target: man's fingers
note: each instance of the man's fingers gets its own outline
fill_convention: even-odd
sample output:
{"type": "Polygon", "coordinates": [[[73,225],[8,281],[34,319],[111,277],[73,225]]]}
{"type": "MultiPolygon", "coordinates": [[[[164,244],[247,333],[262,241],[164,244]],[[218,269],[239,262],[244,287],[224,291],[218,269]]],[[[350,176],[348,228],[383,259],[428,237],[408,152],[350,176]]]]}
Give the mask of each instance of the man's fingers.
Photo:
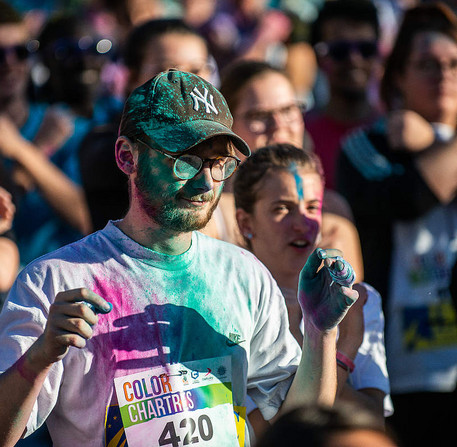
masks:
{"type": "Polygon", "coordinates": [[[359,295],[358,291],[349,287],[341,286],[341,291],[343,294],[345,298],[345,303],[347,307],[351,306],[356,302],[359,297],[359,295]]]}
{"type": "Polygon", "coordinates": [[[89,339],[93,336],[93,331],[90,325],[84,320],[80,318],[71,318],[67,319],[63,319],[59,327],[60,331],[62,331],[70,334],[74,334],[79,336],[85,339],[89,339]]]}
{"type": "Polygon", "coordinates": [[[74,289],[58,293],[56,297],[56,302],[83,302],[95,313],[109,313],[112,309],[112,304],[108,302],[101,297],[97,294],[85,288],[78,289],[74,289]]]}
{"type": "Polygon", "coordinates": [[[323,260],[324,259],[332,258],[343,257],[343,254],[341,250],[337,249],[327,249],[318,248],[316,251],[319,258],[323,260]]]}
{"type": "MultiPolygon", "coordinates": [[[[301,278],[309,280],[315,278],[323,260],[322,253],[326,251],[320,248],[315,249],[308,258],[303,268],[301,274],[301,278]]],[[[324,255],[325,257],[325,252],[324,255]]]]}

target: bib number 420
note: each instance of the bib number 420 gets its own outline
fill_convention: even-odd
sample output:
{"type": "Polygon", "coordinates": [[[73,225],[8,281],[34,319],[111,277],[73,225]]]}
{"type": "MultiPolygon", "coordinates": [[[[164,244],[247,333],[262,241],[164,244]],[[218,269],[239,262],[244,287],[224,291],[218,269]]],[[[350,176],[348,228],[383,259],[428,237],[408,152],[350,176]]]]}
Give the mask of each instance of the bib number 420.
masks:
{"type": "MultiPolygon", "coordinates": [[[[193,418],[186,418],[180,421],[179,425],[179,429],[187,430],[183,439],[182,446],[199,443],[201,438],[202,441],[208,441],[212,439],[213,435],[213,426],[209,417],[203,414],[197,419],[197,423],[193,418]]],[[[162,433],[159,438],[159,446],[165,446],[170,445],[173,447],[180,447],[181,437],[177,434],[174,422],[168,422],[165,426],[162,433]]]]}

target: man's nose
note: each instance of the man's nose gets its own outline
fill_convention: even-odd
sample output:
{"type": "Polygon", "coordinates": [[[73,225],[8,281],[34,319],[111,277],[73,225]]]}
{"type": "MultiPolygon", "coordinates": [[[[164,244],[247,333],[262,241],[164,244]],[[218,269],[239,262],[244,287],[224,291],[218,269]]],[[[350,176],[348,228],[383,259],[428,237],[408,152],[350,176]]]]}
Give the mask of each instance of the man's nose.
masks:
{"type": "Polygon", "coordinates": [[[212,177],[211,173],[211,169],[208,162],[205,162],[201,170],[193,180],[193,187],[198,190],[204,192],[212,190],[215,182],[212,177]]]}

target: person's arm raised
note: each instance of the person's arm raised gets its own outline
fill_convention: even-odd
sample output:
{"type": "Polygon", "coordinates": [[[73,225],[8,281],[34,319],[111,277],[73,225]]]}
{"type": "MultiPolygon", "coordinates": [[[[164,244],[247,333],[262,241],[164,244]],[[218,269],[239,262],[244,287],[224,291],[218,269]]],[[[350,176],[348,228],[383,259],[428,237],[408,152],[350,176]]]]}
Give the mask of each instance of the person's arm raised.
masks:
{"type": "Polygon", "coordinates": [[[17,128],[7,116],[3,115],[0,118],[0,154],[17,162],[19,166],[25,170],[39,189],[45,199],[55,211],[70,224],[84,234],[90,233],[90,218],[82,188],[77,185],[49,160],[39,148],[21,136],[17,128]]]}
{"type": "Polygon", "coordinates": [[[107,313],[111,311],[112,305],[96,294],[84,288],[59,292],[50,308],[48,320],[43,333],[18,361],[0,376],[0,392],[4,397],[0,411],[0,447],[13,447],[25,432],[27,423],[47,375],[53,364],[64,358],[70,347],[83,348],[92,335],[92,326],[97,323],[97,313],[107,313]]]}
{"type": "Polygon", "coordinates": [[[416,166],[425,182],[441,203],[448,203],[454,198],[457,190],[457,135],[448,141],[436,141],[433,126],[417,113],[411,110],[398,110],[388,114],[386,122],[388,142],[394,150],[401,150],[416,153],[416,166]]]}
{"type": "Polygon", "coordinates": [[[339,275],[345,275],[348,268],[352,271],[351,267],[345,262],[333,259],[329,255],[331,250],[316,249],[308,259],[300,275],[298,297],[304,317],[304,339],[301,360],[290,389],[281,409],[281,414],[309,400],[316,400],[324,404],[332,405],[335,399],[337,386],[336,375],[336,347],[337,327],[350,307],[358,299],[358,292],[349,286],[343,286],[333,279],[339,275]],[[320,267],[324,259],[324,268],[320,267]]]}

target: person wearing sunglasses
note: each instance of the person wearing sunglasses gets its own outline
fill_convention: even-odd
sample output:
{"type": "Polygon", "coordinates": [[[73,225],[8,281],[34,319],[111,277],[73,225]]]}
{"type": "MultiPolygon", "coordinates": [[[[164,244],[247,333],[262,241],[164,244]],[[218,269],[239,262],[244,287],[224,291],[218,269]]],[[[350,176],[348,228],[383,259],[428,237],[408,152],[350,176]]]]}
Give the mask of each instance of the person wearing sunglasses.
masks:
{"type": "Polygon", "coordinates": [[[25,433],[30,433],[46,420],[55,447],[65,446],[76,438],[81,445],[112,445],[120,443],[132,446],[177,444],[189,434],[217,446],[238,447],[251,445],[249,429],[244,422],[246,399],[248,393],[267,419],[309,400],[332,404],[336,391],[336,327],[359,296],[349,283],[339,284],[343,273],[334,259],[325,259],[326,268],[320,269],[322,257],[313,252],[303,270],[300,287],[300,302],[305,310],[303,350],[290,333],[286,307],[278,286],[265,267],[248,251],[197,232],[208,222],[218,202],[224,183],[236,169],[239,156],[250,156],[249,146],[231,129],[233,120],[225,99],[213,85],[192,73],[171,70],[161,73],[135,89],[125,103],[114,154],[119,168],[128,176],[130,205],[126,216],[79,241],[40,258],[20,272],[0,316],[0,391],[7,397],[0,409],[0,432],[2,445],[12,445],[25,433]]]}
{"type": "Polygon", "coordinates": [[[322,160],[328,188],[335,189],[335,165],[342,138],[354,128],[371,123],[379,114],[370,94],[376,82],[377,71],[380,67],[379,63],[378,48],[379,28],[377,12],[373,2],[364,0],[337,0],[330,2],[325,2],[316,21],[312,24],[311,41],[315,50],[320,70],[320,74],[327,84],[328,101],[320,109],[319,104],[305,116],[305,123],[314,145],[316,152],[322,160]]]}

